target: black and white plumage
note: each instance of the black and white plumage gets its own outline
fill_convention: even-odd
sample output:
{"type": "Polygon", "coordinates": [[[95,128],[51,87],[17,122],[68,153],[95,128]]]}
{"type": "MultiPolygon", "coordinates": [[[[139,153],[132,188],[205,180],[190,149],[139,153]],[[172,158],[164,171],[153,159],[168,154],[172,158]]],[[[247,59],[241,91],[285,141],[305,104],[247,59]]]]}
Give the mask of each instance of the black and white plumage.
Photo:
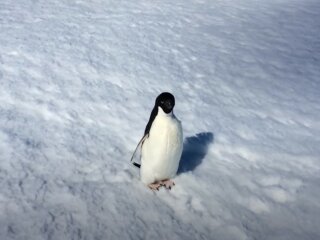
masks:
{"type": "Polygon", "coordinates": [[[152,189],[157,191],[161,185],[170,188],[175,184],[170,179],[176,175],[181,157],[183,145],[183,136],[181,123],[174,115],[173,110],[175,103],[175,97],[170,93],[164,92],[157,97],[147,125],[145,129],[144,136],[140,142],[141,152],[141,166],[140,173],[141,181],[152,189]]]}

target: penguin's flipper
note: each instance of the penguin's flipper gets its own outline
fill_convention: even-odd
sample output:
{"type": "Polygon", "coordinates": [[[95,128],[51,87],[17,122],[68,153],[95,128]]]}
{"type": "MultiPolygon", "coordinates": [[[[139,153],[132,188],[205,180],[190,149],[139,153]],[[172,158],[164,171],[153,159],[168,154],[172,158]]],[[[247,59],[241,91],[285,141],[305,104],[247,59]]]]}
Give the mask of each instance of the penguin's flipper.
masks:
{"type": "Polygon", "coordinates": [[[133,165],[139,168],[141,167],[141,163],[138,163],[136,161],[132,161],[137,157],[136,155],[138,155],[138,161],[140,162],[141,160],[141,148],[143,144],[143,143],[148,136],[148,134],[145,134],[139,142],[131,158],[130,163],[131,161],[133,165]]]}

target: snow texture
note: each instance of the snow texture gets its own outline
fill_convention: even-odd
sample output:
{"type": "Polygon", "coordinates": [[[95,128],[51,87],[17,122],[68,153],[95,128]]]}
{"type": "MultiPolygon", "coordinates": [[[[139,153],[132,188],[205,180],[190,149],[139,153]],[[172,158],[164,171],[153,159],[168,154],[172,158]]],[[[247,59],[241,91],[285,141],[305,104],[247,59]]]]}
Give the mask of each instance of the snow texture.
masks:
{"type": "Polygon", "coordinates": [[[320,4],[318,0],[178,0],[174,1],[84,0],[1,0],[0,5],[0,240],[34,239],[203,239],[320,240],[320,4]],[[139,181],[139,171],[128,163],[131,155],[144,130],[156,96],[163,91],[171,91],[176,97],[175,115],[182,121],[185,136],[184,149],[175,186],[171,191],[162,189],[154,194],[139,181]]]}

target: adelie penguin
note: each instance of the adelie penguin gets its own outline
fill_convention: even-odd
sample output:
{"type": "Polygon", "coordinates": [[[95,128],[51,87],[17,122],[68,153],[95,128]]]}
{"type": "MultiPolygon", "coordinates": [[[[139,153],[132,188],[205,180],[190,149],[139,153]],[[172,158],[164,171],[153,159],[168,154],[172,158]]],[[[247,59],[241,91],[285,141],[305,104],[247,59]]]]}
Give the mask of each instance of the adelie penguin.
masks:
{"type": "Polygon", "coordinates": [[[136,149],[141,148],[141,164],[133,163],[135,166],[140,167],[140,175],[141,181],[153,190],[158,190],[162,185],[168,189],[175,185],[171,179],[176,175],[183,148],[183,135],[181,122],[174,116],[173,109],[175,105],[175,98],[171,93],[163,92],[156,99],[155,104],[145,129],[144,134],[136,149]]]}

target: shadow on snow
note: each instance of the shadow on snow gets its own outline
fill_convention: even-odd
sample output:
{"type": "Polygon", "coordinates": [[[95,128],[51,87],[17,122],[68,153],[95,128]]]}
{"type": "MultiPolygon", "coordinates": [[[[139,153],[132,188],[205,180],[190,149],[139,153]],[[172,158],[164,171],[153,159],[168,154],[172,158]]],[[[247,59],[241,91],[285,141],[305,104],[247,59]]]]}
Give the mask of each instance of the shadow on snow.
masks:
{"type": "Polygon", "coordinates": [[[203,160],[207,153],[209,145],[213,143],[214,139],[214,134],[210,132],[203,132],[190,137],[185,138],[184,143],[183,150],[178,170],[178,174],[184,173],[185,172],[192,171],[198,166],[202,163],[203,160]]]}

